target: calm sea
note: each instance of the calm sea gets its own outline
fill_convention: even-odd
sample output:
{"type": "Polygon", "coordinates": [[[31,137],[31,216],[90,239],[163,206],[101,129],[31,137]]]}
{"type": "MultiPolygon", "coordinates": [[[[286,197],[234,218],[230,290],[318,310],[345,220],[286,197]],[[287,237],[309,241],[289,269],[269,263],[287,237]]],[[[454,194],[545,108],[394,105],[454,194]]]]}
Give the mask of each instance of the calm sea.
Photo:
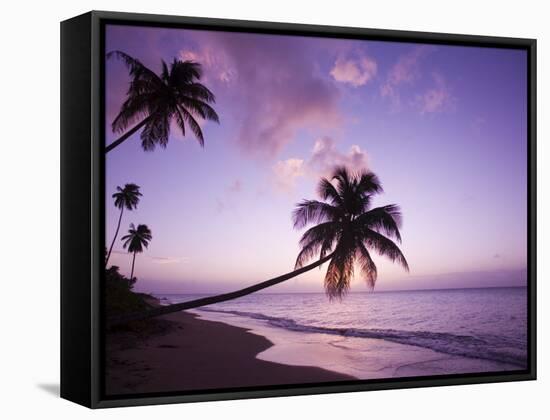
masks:
{"type": "MultiPolygon", "coordinates": [[[[358,293],[349,294],[340,302],[329,302],[326,296],[320,293],[270,294],[254,294],[232,301],[201,308],[196,313],[206,315],[217,315],[217,319],[240,325],[264,325],[271,328],[307,334],[309,342],[317,336],[333,336],[354,338],[355,348],[361,348],[361,340],[374,339],[427,349],[442,355],[457,356],[491,362],[497,366],[501,364],[509,369],[524,369],[527,362],[527,288],[487,288],[483,289],[468,289],[358,293]]],[[[199,295],[156,295],[163,299],[163,304],[180,302],[197,298],[199,295]]]]}

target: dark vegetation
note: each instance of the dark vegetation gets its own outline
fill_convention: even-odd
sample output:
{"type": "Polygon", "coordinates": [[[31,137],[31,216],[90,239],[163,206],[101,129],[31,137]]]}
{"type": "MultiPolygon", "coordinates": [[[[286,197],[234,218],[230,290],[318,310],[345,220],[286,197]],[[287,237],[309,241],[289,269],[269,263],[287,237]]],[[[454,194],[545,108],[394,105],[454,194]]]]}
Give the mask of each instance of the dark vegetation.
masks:
{"type": "MultiPolygon", "coordinates": [[[[131,280],[120,273],[118,266],[111,266],[106,270],[103,300],[105,304],[105,312],[107,317],[118,316],[131,313],[150,310],[158,305],[158,300],[154,297],[148,294],[133,291],[133,287],[135,283],[136,279],[131,280]]],[[[159,329],[159,320],[149,319],[145,319],[110,328],[110,329],[136,331],[145,332],[159,329]]]]}

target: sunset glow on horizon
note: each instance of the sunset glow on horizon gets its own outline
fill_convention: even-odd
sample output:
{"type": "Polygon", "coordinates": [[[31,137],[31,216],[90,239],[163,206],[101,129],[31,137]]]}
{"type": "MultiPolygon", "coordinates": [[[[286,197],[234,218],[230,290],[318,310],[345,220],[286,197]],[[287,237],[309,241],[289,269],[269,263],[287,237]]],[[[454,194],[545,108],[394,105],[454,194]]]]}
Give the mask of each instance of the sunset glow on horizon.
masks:
{"type": "MultiPolygon", "coordinates": [[[[136,210],[124,212],[121,228],[123,236],[131,223],[149,225],[153,238],[147,250],[136,257],[137,290],[161,293],[218,293],[253,284],[293,270],[302,232],[292,229],[291,212],[301,199],[317,199],[317,182],[339,164],[354,170],[369,169],[379,176],[385,191],[375,198],[373,205],[399,204],[403,217],[401,249],[409,262],[410,272],[373,253],[378,269],[377,290],[511,286],[525,286],[527,259],[527,98],[526,51],[518,50],[254,34],[108,25],[106,29],[106,51],[122,50],[160,74],[162,60],[169,63],[175,58],[200,62],[205,72],[201,80],[215,95],[220,124],[204,122],[205,148],[201,148],[190,129],[184,138],[177,125],[172,126],[168,146],[144,152],[137,134],[106,155],[106,238],[110,245],[120,215],[111,198],[117,186],[135,182],[143,195],[136,210]]],[[[116,140],[120,134],[111,132],[111,124],[125,98],[130,79],[127,68],[117,59],[106,60],[106,144],[116,140]]],[[[322,291],[326,264],[274,288],[268,292],[322,291]]],[[[111,260],[126,275],[130,273],[131,258],[118,239],[111,260]]],[[[367,285],[356,275],[351,291],[367,291],[367,285]]]]}

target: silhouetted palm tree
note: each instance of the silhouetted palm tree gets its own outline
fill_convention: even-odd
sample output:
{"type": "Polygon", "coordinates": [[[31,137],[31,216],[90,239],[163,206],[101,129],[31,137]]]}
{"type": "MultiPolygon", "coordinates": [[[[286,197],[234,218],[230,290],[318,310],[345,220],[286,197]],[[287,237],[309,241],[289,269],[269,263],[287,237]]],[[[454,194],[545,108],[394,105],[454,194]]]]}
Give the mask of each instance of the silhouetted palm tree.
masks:
{"type": "Polygon", "coordinates": [[[184,136],[186,132],[186,125],[191,129],[201,146],[204,146],[204,137],[197,118],[219,122],[218,115],[210,104],[215,104],[215,96],[211,91],[199,82],[202,76],[202,69],[199,63],[175,59],[169,66],[162,60],[162,70],[160,75],[149,69],[138,60],[121,51],[114,51],[107,54],[107,58],[114,56],[122,60],[128,68],[132,79],[128,90],[126,99],[112,124],[112,132],[123,133],[132,124],[136,124],[118,139],[107,146],[106,153],[112,150],[142,128],[141,137],[143,149],[147,151],[153,150],[157,144],[165,148],[169,138],[171,120],[175,120],[184,136]]]}
{"type": "Polygon", "coordinates": [[[298,229],[314,223],[318,223],[303,234],[300,242],[301,250],[297,258],[295,268],[303,267],[304,263],[318,254],[322,260],[329,253],[331,258],[326,274],[324,284],[329,298],[341,297],[348,292],[356,261],[360,267],[361,273],[371,288],[374,288],[377,277],[377,269],[371,257],[369,250],[400,264],[405,270],[409,270],[408,263],[399,248],[390,238],[402,242],[399,230],[401,223],[401,215],[399,207],[393,204],[371,209],[372,196],[383,191],[377,176],[369,171],[354,175],[344,168],[336,168],[333,177],[335,184],[324,178],[319,182],[318,193],[324,201],[306,200],[299,203],[293,214],[294,227],[298,229]]]}
{"type": "Polygon", "coordinates": [[[117,228],[111,245],[108,252],[105,263],[105,266],[107,266],[112,250],[119,232],[123,212],[125,208],[131,211],[131,210],[136,209],[140,199],[138,198],[142,195],[139,190],[139,186],[132,183],[124,185],[124,189],[117,185],[117,192],[112,195],[112,197],[114,200],[115,207],[120,208],[120,213],[117,228]]]}
{"type": "Polygon", "coordinates": [[[298,204],[293,213],[294,228],[300,229],[311,223],[318,223],[305,232],[300,240],[301,250],[297,258],[294,271],[237,291],[156,308],[143,313],[121,316],[110,321],[116,323],[140,319],[217,303],[241,297],[285,281],[319,266],[330,260],[324,280],[325,289],[330,299],[343,296],[348,289],[357,262],[366,281],[373,289],[377,276],[377,270],[369,251],[374,251],[400,264],[408,271],[408,263],[399,248],[390,238],[401,241],[399,230],[401,219],[400,209],[396,204],[371,209],[372,196],[383,191],[377,176],[370,172],[364,172],[354,175],[342,167],[336,169],[331,180],[324,178],[320,181],[318,190],[321,198],[326,201],[305,200],[298,204]],[[318,254],[320,259],[304,267],[304,264],[318,254]]]}
{"type": "Polygon", "coordinates": [[[132,281],[134,277],[133,277],[135,261],[136,254],[143,252],[143,247],[147,248],[150,240],[152,239],[152,235],[151,230],[146,226],[148,225],[141,224],[136,227],[132,223],[128,232],[128,234],[122,237],[121,240],[125,241],[123,245],[124,249],[128,249],[128,253],[133,253],[133,256],[131,270],[130,281],[132,281]]]}

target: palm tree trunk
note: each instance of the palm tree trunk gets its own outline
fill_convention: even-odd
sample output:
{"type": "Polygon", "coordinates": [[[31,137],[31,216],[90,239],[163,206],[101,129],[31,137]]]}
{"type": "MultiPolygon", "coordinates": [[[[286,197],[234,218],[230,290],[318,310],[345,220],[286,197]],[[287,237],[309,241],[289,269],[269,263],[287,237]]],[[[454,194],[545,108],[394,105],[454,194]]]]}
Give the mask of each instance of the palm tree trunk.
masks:
{"type": "Polygon", "coordinates": [[[151,116],[146,117],[146,118],[131,129],[125,133],[118,139],[108,145],[105,149],[105,153],[107,153],[118,146],[126,140],[141,128],[150,120],[151,116]]]}
{"type": "Polygon", "coordinates": [[[124,207],[125,206],[121,207],[121,211],[120,214],[116,231],[106,259],[105,266],[107,267],[108,262],[117,237],[118,235],[124,208],[124,207]]]}
{"type": "Polygon", "coordinates": [[[133,253],[133,257],[131,271],[130,281],[134,280],[133,279],[134,268],[135,262],[136,252],[133,253]]]}
{"type": "Polygon", "coordinates": [[[190,301],[155,308],[144,312],[128,314],[112,317],[106,321],[109,326],[125,323],[131,321],[139,320],[180,311],[204,306],[222,302],[238,298],[278,284],[318,267],[330,259],[333,255],[331,254],[311,264],[283,275],[233,292],[197,299],[190,301]]]}

